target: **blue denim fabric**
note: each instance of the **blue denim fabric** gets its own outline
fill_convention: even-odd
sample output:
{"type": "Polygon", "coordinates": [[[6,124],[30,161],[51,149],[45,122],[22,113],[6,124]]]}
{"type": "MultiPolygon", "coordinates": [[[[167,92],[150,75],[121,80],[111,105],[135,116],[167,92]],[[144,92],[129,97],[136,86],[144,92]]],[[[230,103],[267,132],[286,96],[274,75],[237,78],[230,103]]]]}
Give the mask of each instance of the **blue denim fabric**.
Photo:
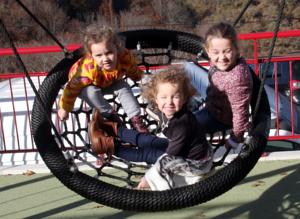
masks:
{"type": "Polygon", "coordinates": [[[155,148],[148,147],[142,148],[130,148],[119,145],[115,147],[115,155],[128,161],[135,162],[145,162],[148,164],[153,164],[158,160],[156,159],[166,152],[164,151],[166,150],[162,150],[155,148]]]}
{"type": "Polygon", "coordinates": [[[115,155],[129,161],[138,162],[145,162],[149,164],[152,164],[156,162],[157,158],[161,156],[165,152],[168,145],[168,139],[164,138],[157,137],[157,136],[145,133],[140,133],[135,130],[128,129],[124,126],[118,127],[118,137],[123,141],[131,144],[137,147],[136,148],[132,147],[125,147],[121,145],[117,145],[115,148],[115,155]]]}
{"type": "Polygon", "coordinates": [[[233,127],[230,126],[225,124],[224,124],[219,121],[205,108],[200,110],[199,109],[196,113],[195,111],[194,114],[199,124],[201,131],[205,133],[214,133],[220,131],[227,130],[233,127]]]}
{"type": "Polygon", "coordinates": [[[183,66],[185,71],[188,75],[193,85],[197,90],[199,95],[204,99],[206,99],[207,95],[206,91],[209,85],[208,72],[198,66],[197,66],[193,63],[185,62],[183,66]]]}

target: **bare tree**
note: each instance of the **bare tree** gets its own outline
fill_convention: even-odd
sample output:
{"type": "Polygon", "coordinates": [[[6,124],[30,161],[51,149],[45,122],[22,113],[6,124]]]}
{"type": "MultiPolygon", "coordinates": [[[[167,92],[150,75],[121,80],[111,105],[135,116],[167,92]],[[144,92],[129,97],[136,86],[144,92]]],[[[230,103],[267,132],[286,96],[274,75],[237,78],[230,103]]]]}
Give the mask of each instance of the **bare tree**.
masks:
{"type": "Polygon", "coordinates": [[[127,29],[139,29],[145,27],[149,27],[154,26],[153,24],[153,20],[148,15],[144,14],[137,15],[137,14],[131,12],[131,11],[129,12],[121,12],[120,15],[120,29],[126,30],[127,29]]]}
{"type": "Polygon", "coordinates": [[[160,17],[162,25],[163,24],[169,26],[180,26],[180,28],[189,28],[194,27],[197,23],[197,18],[192,10],[184,4],[182,0],[155,0],[151,2],[151,3],[156,12],[160,17]]]}
{"type": "MultiPolygon", "coordinates": [[[[55,34],[59,34],[63,33],[67,31],[69,27],[70,26],[65,24],[68,23],[69,19],[63,11],[54,1],[41,0],[36,2],[35,6],[33,8],[32,13],[36,15],[38,18],[51,33],[55,35],[55,34]]],[[[43,34],[41,34],[41,36],[46,36],[43,34]]]]}

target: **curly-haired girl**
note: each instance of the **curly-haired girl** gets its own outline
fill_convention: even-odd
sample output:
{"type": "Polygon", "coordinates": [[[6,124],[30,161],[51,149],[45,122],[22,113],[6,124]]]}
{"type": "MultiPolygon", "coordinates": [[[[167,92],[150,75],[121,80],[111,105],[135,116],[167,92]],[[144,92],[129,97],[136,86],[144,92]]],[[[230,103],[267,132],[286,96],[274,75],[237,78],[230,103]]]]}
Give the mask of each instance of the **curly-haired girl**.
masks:
{"type": "MultiPolygon", "coordinates": [[[[107,142],[114,143],[114,154],[127,160],[138,162],[144,161],[148,163],[156,163],[149,170],[139,184],[138,189],[149,187],[153,190],[161,190],[168,189],[193,183],[201,179],[212,167],[212,151],[210,145],[207,141],[204,134],[199,131],[198,123],[193,113],[189,110],[187,105],[191,97],[195,94],[195,90],[183,69],[175,68],[171,68],[152,75],[147,83],[141,87],[142,95],[150,104],[159,110],[160,128],[163,137],[160,137],[146,133],[139,133],[134,130],[130,130],[123,126],[118,127],[114,124],[112,124],[114,130],[115,136],[126,142],[130,143],[137,147],[133,148],[124,147],[112,140],[113,137],[109,137],[104,134],[100,137],[104,148],[107,142]]],[[[98,126],[104,131],[108,129],[106,127],[108,123],[102,120],[98,126]]]]}

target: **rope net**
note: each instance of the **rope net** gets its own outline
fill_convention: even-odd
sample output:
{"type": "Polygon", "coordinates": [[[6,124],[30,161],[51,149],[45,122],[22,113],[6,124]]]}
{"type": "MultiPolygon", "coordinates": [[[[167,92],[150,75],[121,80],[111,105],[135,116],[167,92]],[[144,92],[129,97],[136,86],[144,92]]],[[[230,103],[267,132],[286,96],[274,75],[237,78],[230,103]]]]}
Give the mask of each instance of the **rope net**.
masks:
{"type": "MultiPolygon", "coordinates": [[[[256,119],[251,130],[251,138],[235,159],[223,168],[219,168],[214,174],[203,180],[192,185],[160,192],[140,191],[129,189],[134,187],[149,166],[142,164],[135,164],[115,157],[108,163],[106,157],[101,165],[99,155],[92,151],[87,132],[87,125],[91,119],[92,110],[85,102],[81,102],[73,111],[70,119],[66,122],[61,123],[57,118],[58,99],[63,86],[67,79],[68,70],[78,57],[76,52],[68,55],[68,51],[64,51],[67,57],[55,66],[45,80],[39,90],[32,112],[32,130],[37,147],[44,161],[55,176],[66,186],[77,193],[89,199],[105,205],[126,210],[149,211],[158,211],[178,209],[195,205],[209,200],[229,190],[247,175],[254,166],[265,148],[269,129],[269,121],[270,113],[266,95],[261,87],[259,95],[254,88],[252,110],[258,96],[262,95],[262,101],[258,101],[256,119]]],[[[141,64],[145,69],[146,73],[152,73],[150,67],[168,65],[177,60],[176,55],[182,59],[190,59],[190,55],[195,56],[193,60],[199,61],[199,57],[203,57],[202,40],[197,36],[182,32],[166,30],[151,30],[131,31],[124,32],[120,35],[125,38],[126,48],[136,51],[140,58],[141,64]],[[155,41],[152,39],[160,39],[155,41]]],[[[140,102],[144,119],[151,130],[155,133],[156,122],[149,117],[145,111],[147,105],[140,100],[137,84],[132,84],[132,90],[137,89],[136,97],[140,102]]],[[[117,99],[113,96],[107,98],[121,117],[126,125],[130,125],[117,99]]],[[[212,143],[219,142],[214,144],[216,153],[224,142],[226,132],[219,135],[217,133],[217,140],[213,135],[209,136],[212,143]]],[[[220,160],[215,162],[215,166],[222,166],[229,151],[225,151],[220,160]]],[[[256,80],[256,88],[260,87],[260,82],[256,80]]]]}
{"type": "MultiPolygon", "coordinates": [[[[269,127],[269,108],[266,96],[263,92],[263,101],[259,106],[257,118],[251,131],[252,137],[245,147],[241,147],[241,153],[233,153],[229,156],[223,145],[226,133],[219,133],[207,136],[214,145],[215,155],[215,172],[201,181],[191,185],[163,191],[144,191],[133,189],[149,167],[146,163],[132,163],[114,156],[109,163],[106,157],[100,157],[92,151],[87,128],[92,115],[92,108],[78,99],[69,119],[65,122],[59,121],[57,115],[58,102],[62,89],[68,78],[68,71],[75,61],[83,55],[80,51],[75,51],[72,56],[64,59],[53,68],[39,89],[40,100],[36,100],[32,112],[32,130],[37,147],[44,161],[55,176],[67,187],[79,194],[93,201],[109,206],[128,210],[149,211],[158,211],[177,209],[195,205],[209,200],[227,191],[245,177],[254,166],[262,153],[266,144],[269,127]],[[49,121],[48,116],[57,128],[53,129],[49,121]]],[[[146,75],[145,81],[148,74],[154,74],[166,65],[170,64],[177,65],[182,59],[187,60],[186,54],[192,60],[197,60],[202,51],[201,44],[201,38],[187,33],[167,30],[151,30],[130,31],[122,33],[126,43],[125,47],[136,52],[139,57],[141,67],[145,68],[146,75]],[[152,62],[156,63],[157,69],[151,66],[152,62]],[[157,37],[160,41],[152,41],[157,37]],[[156,56],[160,56],[159,61],[156,56]]],[[[141,107],[143,119],[154,135],[157,127],[157,121],[148,115],[146,109],[147,105],[140,97],[138,84],[128,81],[141,107]]],[[[119,102],[115,96],[105,96],[108,101],[114,108],[127,126],[131,126],[119,102]]],[[[254,77],[255,85],[251,107],[254,107],[260,84],[258,79],[254,77]]]]}
{"type": "MultiPolygon", "coordinates": [[[[73,166],[72,168],[79,169],[86,172],[90,170],[94,173],[88,172],[95,177],[100,179],[120,186],[124,186],[128,188],[134,188],[150,165],[143,163],[138,163],[130,162],[115,156],[114,155],[110,161],[104,154],[96,154],[91,148],[91,143],[88,134],[88,124],[91,120],[93,109],[84,101],[78,98],[75,103],[75,106],[68,121],[59,121],[57,116],[58,106],[58,102],[63,89],[61,89],[56,99],[52,113],[52,117],[57,127],[63,143],[61,146],[62,151],[68,151],[65,156],[73,166]]],[[[157,134],[158,128],[158,122],[146,112],[147,105],[140,96],[140,90],[138,84],[129,79],[126,79],[131,86],[132,90],[140,105],[143,119],[149,131],[153,134],[157,134]]],[[[132,127],[119,101],[115,95],[105,95],[106,100],[112,105],[114,109],[122,119],[124,124],[129,128],[133,128],[132,127]]],[[[212,133],[207,136],[214,148],[214,152],[223,147],[225,140],[226,132],[222,132],[218,133],[212,133]]],[[[221,153],[218,154],[219,160],[214,162],[214,166],[222,166],[229,151],[227,153],[223,149],[221,153]]],[[[152,74],[160,70],[152,70],[148,68],[144,79],[142,80],[147,81],[147,75],[152,74]]],[[[150,64],[143,62],[140,66],[150,66],[150,64]]],[[[132,147],[134,146],[123,143],[126,147],[132,147]]],[[[170,56],[169,60],[173,60],[170,56]]],[[[150,54],[153,56],[154,52],[150,54]]]]}

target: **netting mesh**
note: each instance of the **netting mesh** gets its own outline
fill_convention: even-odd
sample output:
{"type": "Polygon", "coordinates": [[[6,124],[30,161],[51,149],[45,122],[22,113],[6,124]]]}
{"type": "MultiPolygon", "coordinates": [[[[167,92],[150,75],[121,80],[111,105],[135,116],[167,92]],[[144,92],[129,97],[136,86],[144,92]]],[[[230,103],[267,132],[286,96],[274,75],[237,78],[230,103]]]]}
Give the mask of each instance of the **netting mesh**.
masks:
{"type": "MultiPolygon", "coordinates": [[[[55,66],[44,81],[39,90],[40,99],[35,100],[32,112],[32,130],[37,147],[41,156],[53,174],[67,187],[79,194],[89,199],[108,206],[129,210],[148,211],[159,211],[183,208],[207,201],[227,191],[245,177],[254,166],[265,148],[269,129],[269,120],[270,114],[266,94],[264,93],[258,112],[257,117],[253,124],[250,141],[240,154],[235,154],[233,158],[228,164],[217,169],[215,173],[207,178],[192,185],[159,192],[155,191],[143,191],[132,189],[148,167],[143,163],[133,163],[114,157],[112,161],[102,164],[96,160],[100,157],[91,151],[87,131],[87,125],[91,118],[92,109],[85,103],[79,101],[66,124],[59,121],[57,117],[57,102],[63,87],[67,80],[68,70],[79,57],[74,51],[72,58],[66,58],[55,66]],[[48,115],[58,128],[59,134],[54,137],[52,127],[49,121],[48,115]]],[[[168,49],[170,43],[172,46],[170,56],[174,61],[172,55],[178,51],[191,54],[195,59],[202,50],[199,37],[185,33],[166,30],[143,30],[123,33],[126,39],[126,48],[135,50],[139,41],[143,49],[157,48],[168,49]],[[153,41],[153,37],[161,40],[153,41]]],[[[152,122],[145,111],[146,103],[141,100],[137,86],[132,83],[132,90],[140,102],[144,118],[148,125],[152,122]]],[[[107,98],[123,119],[126,125],[130,125],[117,99],[112,96],[107,98]]],[[[251,101],[251,106],[253,109],[260,83],[254,74],[253,104],[251,101]]],[[[223,147],[216,147],[215,156],[218,151],[222,154],[226,154],[223,147]]],[[[145,68],[146,73],[155,73],[151,68],[145,68]]],[[[143,66],[147,67],[147,63],[139,63],[143,66]]],[[[212,138],[213,143],[217,140],[212,138]]],[[[154,121],[152,126],[156,126],[154,121]]]]}
{"type": "MultiPolygon", "coordinates": [[[[69,151],[67,159],[73,164],[75,169],[79,167],[84,170],[93,170],[94,176],[102,179],[104,178],[108,178],[121,181],[125,183],[127,187],[133,187],[149,166],[145,163],[136,164],[114,156],[111,161],[104,155],[99,155],[91,150],[91,144],[89,139],[87,126],[91,119],[93,109],[84,101],[78,98],[77,99],[69,120],[61,122],[57,116],[58,105],[59,99],[62,93],[63,89],[60,89],[59,93],[56,99],[52,112],[52,119],[55,123],[63,143],[60,148],[64,151],[69,151]]],[[[184,51],[174,50],[171,42],[167,43],[167,48],[147,48],[150,46],[144,41],[138,41],[134,49],[131,50],[137,58],[138,64],[145,72],[144,78],[139,82],[135,82],[126,77],[125,79],[131,87],[134,95],[140,104],[142,117],[148,129],[152,134],[156,134],[157,128],[157,121],[148,115],[146,111],[147,103],[141,98],[140,93],[139,83],[146,83],[148,75],[154,74],[166,66],[184,60],[189,60],[196,59],[196,56],[184,51]]],[[[119,101],[115,95],[105,95],[105,99],[109,102],[127,127],[132,129],[130,122],[119,101]]]]}
{"type": "MultiPolygon", "coordinates": [[[[91,170],[93,171],[92,175],[102,180],[111,182],[121,186],[125,186],[129,188],[133,188],[144,174],[149,167],[146,163],[134,163],[115,156],[110,161],[105,154],[97,154],[92,150],[87,128],[88,124],[91,120],[93,109],[84,101],[78,98],[75,103],[75,107],[71,113],[70,119],[66,121],[59,121],[57,115],[58,102],[63,89],[61,89],[54,105],[52,112],[52,117],[56,124],[64,145],[61,145],[61,149],[69,152],[64,154],[76,170],[79,168],[85,171],[91,170]]],[[[153,134],[157,134],[158,128],[157,120],[148,115],[146,110],[147,104],[140,96],[140,90],[138,84],[129,79],[126,79],[133,91],[134,95],[137,99],[140,105],[143,119],[149,131],[153,134]]],[[[130,123],[118,99],[115,95],[105,95],[105,99],[109,102],[128,128],[132,128],[130,123]]],[[[225,132],[208,135],[208,138],[213,146],[215,152],[224,145],[225,136],[225,132]]],[[[223,164],[225,157],[215,162],[215,166],[220,166],[223,164]]],[[[155,74],[157,70],[150,70],[148,69],[144,80],[146,80],[148,74],[155,74]]],[[[134,146],[124,143],[123,144],[128,147],[132,147],[134,146]]]]}

